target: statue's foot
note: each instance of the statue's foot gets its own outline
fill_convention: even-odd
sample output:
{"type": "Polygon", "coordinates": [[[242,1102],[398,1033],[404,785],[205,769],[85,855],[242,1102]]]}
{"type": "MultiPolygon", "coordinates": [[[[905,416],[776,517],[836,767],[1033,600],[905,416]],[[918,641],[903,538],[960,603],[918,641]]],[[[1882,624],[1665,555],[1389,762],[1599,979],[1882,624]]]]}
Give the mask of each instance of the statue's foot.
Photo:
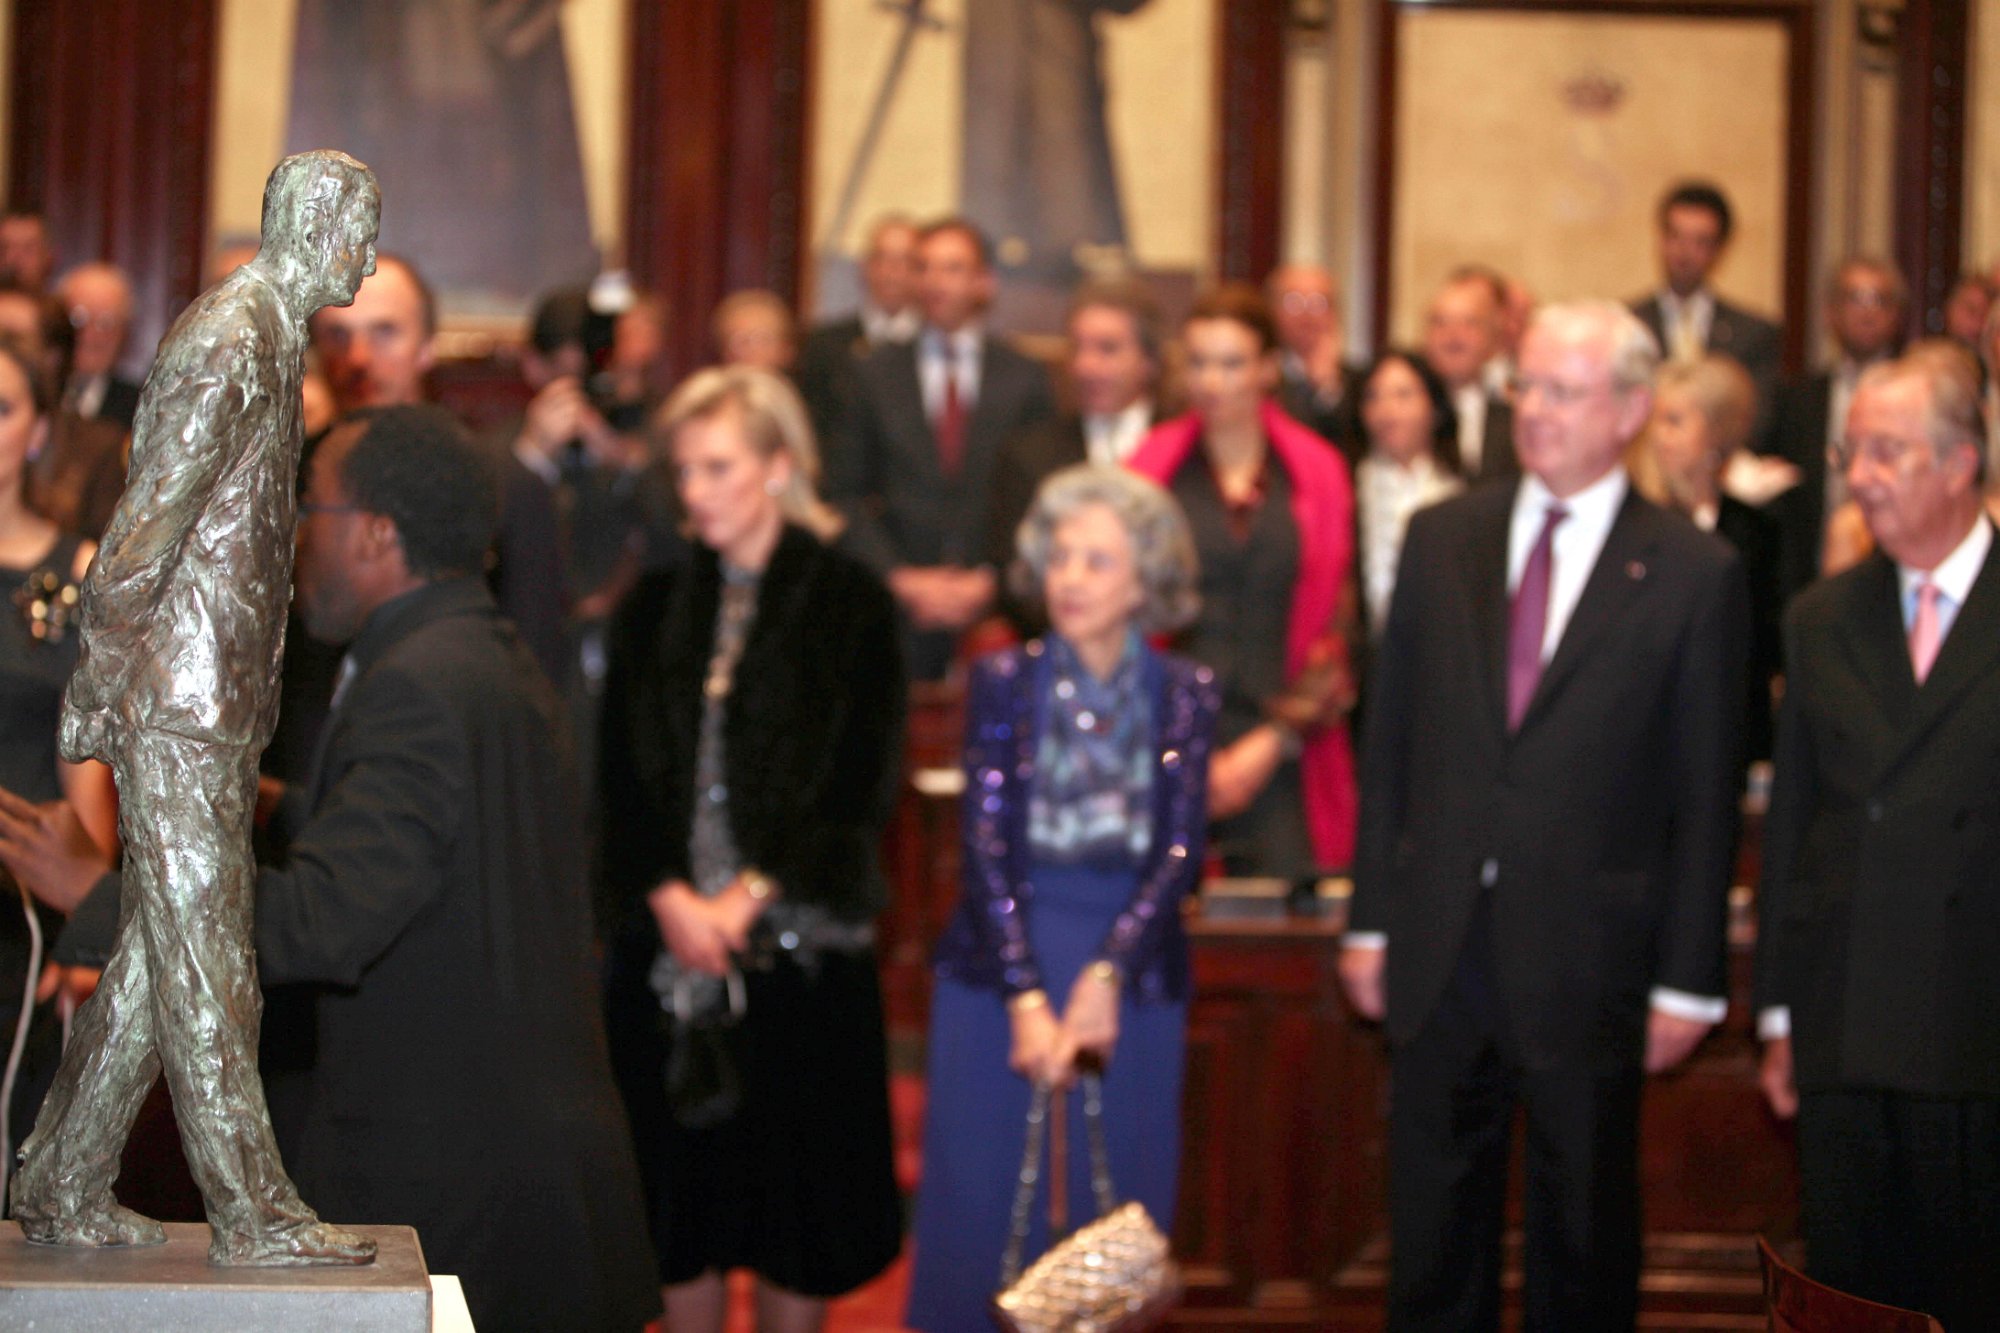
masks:
{"type": "Polygon", "coordinates": [[[247,1234],[215,1230],[210,1249],[210,1263],[225,1266],[291,1266],[365,1264],[374,1261],[377,1247],[375,1241],[316,1219],[247,1234]]]}
{"type": "Polygon", "coordinates": [[[81,1246],[147,1246],[165,1244],[166,1232],[160,1224],[112,1201],[107,1205],[71,1215],[39,1215],[24,1209],[16,1210],[25,1239],[34,1244],[81,1246]]]}

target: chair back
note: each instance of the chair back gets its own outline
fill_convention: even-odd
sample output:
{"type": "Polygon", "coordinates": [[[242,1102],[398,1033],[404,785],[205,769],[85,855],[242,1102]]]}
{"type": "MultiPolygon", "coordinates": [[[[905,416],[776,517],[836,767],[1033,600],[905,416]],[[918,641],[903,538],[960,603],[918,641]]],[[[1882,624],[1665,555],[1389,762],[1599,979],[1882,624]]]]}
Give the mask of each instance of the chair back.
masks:
{"type": "Polygon", "coordinates": [[[1785,1262],[1761,1235],[1758,1240],[1769,1331],[1773,1333],[1943,1333],[1942,1326],[1929,1315],[1877,1303],[1838,1291],[1812,1279],[1785,1262]]]}

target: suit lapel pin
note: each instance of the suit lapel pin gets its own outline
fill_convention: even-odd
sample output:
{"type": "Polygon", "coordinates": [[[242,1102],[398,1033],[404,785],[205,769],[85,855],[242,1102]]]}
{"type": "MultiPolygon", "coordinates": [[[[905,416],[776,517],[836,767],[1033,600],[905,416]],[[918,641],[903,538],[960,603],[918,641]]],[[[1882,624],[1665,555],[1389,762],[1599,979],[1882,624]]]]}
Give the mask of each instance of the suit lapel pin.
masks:
{"type": "Polygon", "coordinates": [[[1631,560],[1626,567],[1626,574],[1631,581],[1641,581],[1646,577],[1647,571],[1645,564],[1638,560],[1631,560]]]}

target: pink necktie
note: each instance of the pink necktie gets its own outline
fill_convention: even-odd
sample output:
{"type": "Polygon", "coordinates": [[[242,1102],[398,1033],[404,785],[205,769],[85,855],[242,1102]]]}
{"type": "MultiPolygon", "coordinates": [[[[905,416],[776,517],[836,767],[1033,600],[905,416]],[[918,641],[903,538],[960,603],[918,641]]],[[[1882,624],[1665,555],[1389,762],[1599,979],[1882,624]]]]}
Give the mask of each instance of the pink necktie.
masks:
{"type": "Polygon", "coordinates": [[[1918,603],[1909,634],[1909,647],[1915,679],[1920,684],[1924,682],[1932,667],[1940,649],[1941,639],[1938,611],[1939,588],[1927,579],[1917,587],[1918,603]]]}
{"type": "Polygon", "coordinates": [[[944,386],[941,407],[934,428],[941,470],[947,476],[956,476],[963,458],[965,423],[964,406],[959,392],[957,363],[951,343],[947,340],[943,345],[944,386]]]}
{"type": "Polygon", "coordinates": [[[1508,731],[1518,731],[1534,693],[1542,671],[1542,648],[1546,631],[1553,565],[1552,541],[1556,527],[1570,512],[1560,504],[1548,506],[1543,527],[1528,558],[1514,596],[1510,614],[1508,661],[1508,731]]]}

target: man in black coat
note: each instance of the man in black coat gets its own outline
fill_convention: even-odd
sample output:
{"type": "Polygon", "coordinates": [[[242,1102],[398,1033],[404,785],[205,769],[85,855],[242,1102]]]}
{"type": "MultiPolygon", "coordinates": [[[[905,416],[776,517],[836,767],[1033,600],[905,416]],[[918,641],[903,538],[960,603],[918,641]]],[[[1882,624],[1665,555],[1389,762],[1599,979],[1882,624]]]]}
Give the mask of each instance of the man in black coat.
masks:
{"type": "MultiPolygon", "coordinates": [[[[302,1194],[335,1218],[414,1226],[432,1267],[460,1276],[475,1324],[483,1329],[636,1329],[660,1311],[631,1141],[612,1083],[597,1000],[581,823],[555,695],[478,577],[496,514],[491,463],[441,408],[403,406],[336,429],[315,452],[301,515],[297,586],[308,630],[325,640],[351,642],[311,777],[276,800],[269,818],[284,860],[257,875],[256,944],[261,981],[309,1007],[309,1049],[266,1071],[282,1148],[302,1194]]],[[[97,923],[117,918],[117,876],[104,875],[63,935],[69,955],[86,955],[97,923]]],[[[38,893],[47,887],[31,865],[14,869],[38,893]]],[[[28,833],[17,820],[1,825],[15,842],[28,833]]]]}
{"type": "Polygon", "coordinates": [[[1760,891],[1757,990],[1766,1093],[1781,1116],[1797,1113],[1802,1215],[1814,1276],[1876,1301],[1926,1310],[1951,1329],[2000,1326],[2000,980],[2000,565],[1981,503],[1984,434],[1975,396],[1935,363],[1912,359],[1873,368],[1860,377],[1839,451],[1847,482],[1879,549],[1858,566],[1799,595],[1787,620],[1788,667],[1760,891]]]}
{"type": "Polygon", "coordinates": [[[1652,339],[1622,307],[1595,302],[1542,310],[1522,345],[1516,442],[1526,476],[1515,486],[1486,486],[1417,515],[1407,536],[1365,737],[1355,893],[1341,972],[1357,1010],[1385,1021],[1393,1052],[1390,1131],[1391,1329],[1497,1329],[1502,1218],[1513,1109],[1527,1117],[1525,1328],[1609,1330],[1633,1326],[1640,1264],[1636,1132],[1642,1074],[1681,1061],[1725,1010],[1724,926],[1733,837],[1748,603],[1740,568],[1727,546],[1632,492],[1620,459],[1651,411],[1652,339]]]}
{"type": "Polygon", "coordinates": [[[857,366],[841,436],[826,449],[827,494],[850,518],[847,547],[885,576],[911,630],[912,675],[937,680],[949,666],[957,636],[990,608],[998,588],[994,572],[985,562],[991,522],[991,479],[1004,442],[1055,411],[1044,368],[985,331],[982,320],[995,288],[989,243],[973,224],[953,217],[927,227],[919,244],[919,302],[926,323],[915,342],[879,347],[857,366]]]}
{"type": "Polygon", "coordinates": [[[1498,478],[1512,481],[1522,470],[1512,442],[1513,410],[1501,387],[1493,382],[1493,366],[1504,361],[1507,293],[1503,282],[1488,269],[1468,267],[1451,272],[1426,309],[1422,353],[1450,390],[1458,427],[1457,444],[1461,470],[1468,481],[1479,482],[1498,478]]]}

